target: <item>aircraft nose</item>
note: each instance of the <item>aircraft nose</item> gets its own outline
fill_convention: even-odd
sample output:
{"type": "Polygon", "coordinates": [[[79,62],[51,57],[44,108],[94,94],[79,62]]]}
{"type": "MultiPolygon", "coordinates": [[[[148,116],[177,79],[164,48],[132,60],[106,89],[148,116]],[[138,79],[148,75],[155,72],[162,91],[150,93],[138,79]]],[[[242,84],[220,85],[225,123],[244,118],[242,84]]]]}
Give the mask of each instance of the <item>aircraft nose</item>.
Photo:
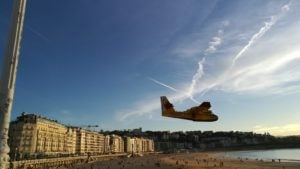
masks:
{"type": "Polygon", "coordinates": [[[213,113],[213,118],[216,122],[218,120],[218,116],[214,114],[213,113]]]}
{"type": "Polygon", "coordinates": [[[212,121],[217,121],[218,120],[218,116],[216,115],[212,112],[211,113],[211,117],[212,121]]]}

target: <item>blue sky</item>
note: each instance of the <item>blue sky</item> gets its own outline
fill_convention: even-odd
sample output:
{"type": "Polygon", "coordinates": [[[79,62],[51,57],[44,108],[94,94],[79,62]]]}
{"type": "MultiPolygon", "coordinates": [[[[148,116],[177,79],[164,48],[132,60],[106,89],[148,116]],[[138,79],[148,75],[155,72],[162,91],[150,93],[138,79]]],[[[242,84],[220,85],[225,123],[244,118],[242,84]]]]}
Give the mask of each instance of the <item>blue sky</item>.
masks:
{"type": "MultiPolygon", "coordinates": [[[[149,1],[134,0],[128,1],[100,1],[96,0],[80,1],[67,0],[63,1],[53,0],[49,1],[28,0],[25,21],[12,117],[14,119],[23,111],[36,113],[71,125],[98,124],[103,130],[126,129],[141,127],[145,130],[206,130],[223,131],[234,130],[266,132],[277,135],[300,134],[299,118],[300,83],[300,36],[299,32],[300,22],[299,1],[272,1],[214,1],[210,0],[204,1],[155,0],[149,1]],[[184,110],[205,100],[212,102],[212,110],[220,117],[216,123],[201,123],[161,117],[159,98],[162,94],[168,96],[178,110],[184,110]]],[[[10,1],[0,0],[0,47],[2,63],[8,32],[12,5],[10,1]]]]}

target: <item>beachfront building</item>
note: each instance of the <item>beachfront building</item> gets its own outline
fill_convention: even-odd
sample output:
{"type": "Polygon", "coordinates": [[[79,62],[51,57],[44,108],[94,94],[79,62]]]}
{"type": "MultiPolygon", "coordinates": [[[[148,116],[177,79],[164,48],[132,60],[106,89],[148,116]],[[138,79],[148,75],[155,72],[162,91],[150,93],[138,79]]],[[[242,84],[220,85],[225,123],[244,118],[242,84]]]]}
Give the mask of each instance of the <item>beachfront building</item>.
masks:
{"type": "Polygon", "coordinates": [[[72,127],[76,132],[76,154],[82,154],[80,155],[91,154],[103,154],[104,152],[104,143],[105,137],[104,135],[94,131],[91,131],[76,127],[72,127]]]}
{"type": "Polygon", "coordinates": [[[142,142],[143,145],[141,146],[143,147],[142,151],[145,152],[154,152],[154,141],[151,139],[143,139],[142,142]]]}
{"type": "Polygon", "coordinates": [[[118,136],[113,134],[112,136],[111,134],[110,141],[111,153],[120,153],[124,152],[124,142],[122,137],[118,136]]]}
{"type": "Polygon", "coordinates": [[[16,121],[11,122],[9,134],[9,144],[11,148],[11,155],[15,158],[25,158],[31,156],[58,155],[59,154],[75,154],[75,132],[71,129],[61,124],[56,121],[52,120],[33,114],[22,113],[21,117],[18,117],[16,121]]]}
{"type": "Polygon", "coordinates": [[[105,135],[104,142],[104,153],[107,154],[111,153],[110,140],[110,135],[105,135]]]}
{"type": "Polygon", "coordinates": [[[154,145],[153,140],[134,137],[126,137],[125,140],[121,137],[115,134],[109,135],[110,134],[105,135],[95,131],[88,130],[78,127],[64,125],[54,120],[48,119],[34,114],[22,113],[15,121],[11,122],[11,126],[9,132],[9,145],[11,149],[11,155],[12,159],[24,159],[28,158],[65,156],[77,154],[78,155],[95,155],[126,152],[133,153],[131,152],[138,153],[149,152],[154,151],[154,145]]]}
{"type": "Polygon", "coordinates": [[[125,152],[130,153],[138,153],[149,152],[153,152],[154,150],[154,141],[151,139],[140,138],[134,137],[125,137],[124,140],[125,144],[124,142],[125,148],[125,152]]]}
{"type": "Polygon", "coordinates": [[[134,139],[133,139],[129,137],[125,137],[124,139],[124,143],[125,147],[124,145],[124,151],[128,153],[132,153],[136,151],[134,149],[133,151],[134,145],[134,139]]]}

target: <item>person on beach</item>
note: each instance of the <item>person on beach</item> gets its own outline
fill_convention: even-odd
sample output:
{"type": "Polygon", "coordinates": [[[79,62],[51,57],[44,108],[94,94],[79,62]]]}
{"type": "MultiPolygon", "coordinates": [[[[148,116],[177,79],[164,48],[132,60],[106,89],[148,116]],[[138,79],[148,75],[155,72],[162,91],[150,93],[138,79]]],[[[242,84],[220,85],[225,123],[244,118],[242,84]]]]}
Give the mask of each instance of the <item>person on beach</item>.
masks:
{"type": "Polygon", "coordinates": [[[223,167],[224,165],[223,161],[220,162],[220,167],[223,167]]]}

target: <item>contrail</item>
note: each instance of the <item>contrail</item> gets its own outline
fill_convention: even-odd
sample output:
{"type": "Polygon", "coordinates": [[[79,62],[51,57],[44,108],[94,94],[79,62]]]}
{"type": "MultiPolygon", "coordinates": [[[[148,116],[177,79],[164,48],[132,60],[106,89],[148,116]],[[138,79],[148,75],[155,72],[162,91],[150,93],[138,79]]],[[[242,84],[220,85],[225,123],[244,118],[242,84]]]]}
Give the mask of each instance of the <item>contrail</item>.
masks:
{"type": "Polygon", "coordinates": [[[235,65],[236,61],[241,57],[250,46],[260,38],[275,24],[277,20],[277,19],[278,18],[273,16],[269,22],[265,22],[265,25],[262,27],[261,28],[257,33],[253,35],[247,45],[235,56],[233,60],[232,65],[235,65]]]}
{"type": "Polygon", "coordinates": [[[150,80],[158,84],[168,88],[171,90],[176,91],[174,92],[179,92],[180,94],[180,91],[170,86],[158,81],[154,79],[149,77],[150,80]]]}
{"type": "Polygon", "coordinates": [[[289,7],[290,3],[289,4],[283,5],[281,9],[281,13],[279,15],[275,15],[271,16],[271,18],[269,22],[265,22],[264,26],[260,28],[260,29],[257,33],[253,35],[249,41],[246,46],[244,46],[242,50],[235,56],[232,62],[232,66],[230,67],[233,67],[238,59],[247,51],[250,46],[258,40],[267,32],[271,29],[271,28],[278,20],[284,13],[285,12],[289,11],[289,7]]]}
{"type": "Polygon", "coordinates": [[[195,87],[197,83],[197,81],[199,81],[202,77],[204,74],[203,65],[205,61],[205,57],[203,57],[201,61],[198,62],[198,68],[196,73],[194,74],[191,85],[190,84],[190,88],[187,94],[192,98],[193,98],[193,95],[195,87]]]}
{"type": "MultiPolygon", "coordinates": [[[[222,36],[224,33],[224,29],[230,24],[228,20],[224,21],[223,20],[221,28],[219,29],[217,35],[213,37],[211,41],[210,40],[208,48],[205,51],[204,56],[207,56],[209,54],[215,53],[217,49],[218,46],[220,46],[223,40],[222,41],[222,36]]],[[[191,98],[193,98],[194,92],[194,90],[196,86],[198,81],[203,77],[204,73],[203,66],[206,59],[207,58],[203,57],[198,63],[198,67],[197,71],[193,76],[188,94],[191,98]]]]}
{"type": "Polygon", "coordinates": [[[26,28],[27,28],[34,34],[44,40],[48,42],[50,42],[50,40],[45,36],[41,33],[34,29],[30,26],[27,25],[26,28]]]}
{"type": "Polygon", "coordinates": [[[185,92],[179,90],[175,88],[163,83],[159,81],[149,77],[148,79],[154,82],[167,88],[178,93],[180,93],[188,96],[188,98],[191,98],[189,99],[196,103],[199,104],[199,102],[192,97],[192,96],[185,92]]]}

